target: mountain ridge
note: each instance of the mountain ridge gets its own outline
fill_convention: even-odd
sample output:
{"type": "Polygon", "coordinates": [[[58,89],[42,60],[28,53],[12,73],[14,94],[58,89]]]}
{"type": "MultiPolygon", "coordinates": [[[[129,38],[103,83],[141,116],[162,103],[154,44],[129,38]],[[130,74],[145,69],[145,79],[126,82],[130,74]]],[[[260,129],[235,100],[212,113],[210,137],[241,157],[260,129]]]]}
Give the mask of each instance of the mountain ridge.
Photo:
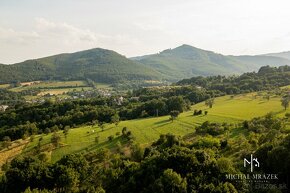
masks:
{"type": "Polygon", "coordinates": [[[8,83],[16,81],[53,80],[69,80],[90,79],[97,82],[112,83],[110,84],[135,81],[156,80],[176,82],[181,79],[197,76],[223,75],[240,74],[245,72],[256,71],[263,65],[275,66],[290,65],[290,52],[285,52],[260,55],[241,55],[237,56],[229,55],[225,55],[191,46],[192,45],[184,44],[172,49],[166,49],[158,53],[128,58],[114,51],[101,48],[96,48],[70,53],[64,53],[26,61],[8,65],[4,64],[0,64],[0,83],[8,83]]]}
{"type": "Polygon", "coordinates": [[[238,74],[250,71],[256,71],[262,66],[268,65],[273,66],[290,65],[290,60],[283,58],[275,56],[266,56],[262,55],[252,56],[241,55],[241,56],[224,55],[211,51],[206,50],[191,46],[187,44],[184,44],[180,46],[173,49],[166,49],[156,54],[134,57],[130,59],[140,62],[155,69],[161,73],[168,75],[168,71],[173,71],[178,78],[190,77],[195,76],[202,75],[206,76],[213,75],[219,75],[238,74]]]}

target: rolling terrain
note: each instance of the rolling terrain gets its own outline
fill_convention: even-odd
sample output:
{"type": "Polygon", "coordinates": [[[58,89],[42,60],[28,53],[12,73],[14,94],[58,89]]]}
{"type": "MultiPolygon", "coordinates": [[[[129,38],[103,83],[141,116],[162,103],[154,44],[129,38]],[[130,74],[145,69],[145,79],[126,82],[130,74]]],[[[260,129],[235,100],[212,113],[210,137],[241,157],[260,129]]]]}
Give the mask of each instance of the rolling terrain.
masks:
{"type": "MultiPolygon", "coordinates": [[[[245,120],[249,120],[255,117],[263,116],[270,112],[280,117],[284,117],[285,113],[290,111],[290,110],[284,111],[280,101],[282,97],[273,95],[269,100],[265,99],[262,93],[248,93],[250,94],[237,95],[233,97],[228,95],[226,96],[216,98],[213,107],[209,108],[202,102],[192,106],[191,110],[180,114],[177,119],[172,122],[169,120],[169,116],[156,117],[150,118],[122,121],[117,126],[114,124],[106,124],[103,131],[97,126],[85,126],[69,130],[69,133],[66,138],[62,132],[58,132],[61,136],[61,147],[54,149],[49,149],[52,134],[35,136],[34,140],[28,144],[22,153],[25,154],[29,154],[37,146],[39,137],[42,137],[41,145],[44,149],[48,148],[47,153],[52,161],[55,162],[65,155],[71,153],[85,152],[94,151],[100,148],[108,148],[113,150],[117,147],[117,143],[125,144],[124,140],[120,135],[124,127],[131,131],[135,141],[139,143],[143,146],[147,146],[159,138],[160,134],[164,134],[171,133],[175,135],[185,137],[195,132],[195,127],[200,125],[206,121],[221,123],[236,124],[240,123],[245,120]],[[193,110],[199,110],[208,111],[208,115],[204,115],[193,116],[193,110]],[[113,141],[108,141],[108,136],[114,136],[113,141]],[[99,135],[99,142],[95,144],[95,138],[99,135]]],[[[233,137],[237,136],[241,133],[246,132],[241,129],[230,130],[229,136],[233,137]]]]}

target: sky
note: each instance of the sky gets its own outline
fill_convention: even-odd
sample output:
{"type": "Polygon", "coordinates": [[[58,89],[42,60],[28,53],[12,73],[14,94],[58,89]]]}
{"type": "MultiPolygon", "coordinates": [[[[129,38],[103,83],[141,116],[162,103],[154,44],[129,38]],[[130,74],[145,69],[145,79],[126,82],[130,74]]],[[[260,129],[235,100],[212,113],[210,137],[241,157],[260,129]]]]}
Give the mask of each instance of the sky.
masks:
{"type": "Polygon", "coordinates": [[[227,55],[252,55],[285,51],[290,51],[290,0],[285,0],[0,0],[0,63],[9,64],[23,61],[29,59],[38,58],[61,53],[69,53],[98,47],[113,50],[128,57],[157,53],[165,49],[172,48],[185,44],[227,55]]]}

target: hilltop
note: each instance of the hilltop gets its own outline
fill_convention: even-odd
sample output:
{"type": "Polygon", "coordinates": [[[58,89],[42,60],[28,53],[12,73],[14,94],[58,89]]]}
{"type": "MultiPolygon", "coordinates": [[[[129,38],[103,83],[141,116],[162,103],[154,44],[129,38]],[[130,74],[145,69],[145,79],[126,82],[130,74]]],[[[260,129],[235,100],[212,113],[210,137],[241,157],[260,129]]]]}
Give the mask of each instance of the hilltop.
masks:
{"type": "Polygon", "coordinates": [[[241,74],[245,72],[257,71],[262,66],[268,65],[278,67],[276,66],[290,65],[290,56],[289,52],[252,56],[248,55],[234,56],[229,56],[201,49],[185,44],[173,49],[167,49],[156,54],[128,58],[113,51],[100,48],[93,49],[72,53],[61,54],[38,59],[28,60],[20,63],[8,65],[0,64],[0,83],[4,83],[46,80],[84,80],[89,79],[96,82],[112,84],[140,84],[150,81],[155,81],[162,85],[166,81],[175,82],[181,79],[197,76],[226,75],[241,74]]]}
{"type": "Polygon", "coordinates": [[[173,49],[168,49],[161,52],[157,54],[135,57],[131,59],[139,62],[151,67],[166,76],[176,80],[181,79],[186,77],[199,76],[222,75],[236,74],[240,74],[244,72],[256,71],[262,66],[268,65],[273,66],[278,66],[290,64],[290,60],[286,58],[283,58],[275,56],[267,56],[263,55],[253,56],[228,56],[220,54],[214,52],[201,49],[185,44],[173,49]]]}
{"type": "Polygon", "coordinates": [[[38,59],[30,60],[15,64],[9,65],[0,65],[0,83],[4,83],[18,81],[51,80],[79,80],[90,79],[97,82],[112,83],[127,81],[133,81],[156,80],[160,79],[160,73],[137,62],[132,61],[114,51],[98,48],[69,54],[62,54],[38,59]]]}

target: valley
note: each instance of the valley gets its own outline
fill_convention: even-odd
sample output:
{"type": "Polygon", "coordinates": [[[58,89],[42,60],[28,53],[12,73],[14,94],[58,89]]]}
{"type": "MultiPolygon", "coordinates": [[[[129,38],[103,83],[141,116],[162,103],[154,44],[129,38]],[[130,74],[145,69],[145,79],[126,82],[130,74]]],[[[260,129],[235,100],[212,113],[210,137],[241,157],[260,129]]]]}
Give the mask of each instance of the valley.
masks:
{"type": "MultiPolygon", "coordinates": [[[[245,69],[235,66],[238,71],[231,70],[225,65],[216,75],[199,72],[192,77],[192,73],[182,74],[177,71],[190,72],[190,65],[183,69],[179,62],[169,68],[174,68],[172,77],[160,68],[152,70],[158,76],[142,78],[137,74],[133,76],[126,74],[122,80],[115,76],[115,72],[105,81],[97,76],[92,79],[81,76],[75,79],[50,77],[49,80],[34,77],[11,82],[4,80],[0,86],[0,148],[0,190],[16,192],[31,191],[70,192],[89,192],[93,189],[102,192],[127,192],[128,188],[137,192],[141,186],[143,190],[156,189],[158,181],[168,175],[195,186],[201,183],[200,187],[194,189],[212,193],[216,187],[223,192],[235,192],[246,189],[249,183],[224,178],[227,174],[248,172],[241,160],[253,154],[260,160],[267,159],[258,172],[274,171],[282,176],[276,183],[287,183],[287,170],[283,168],[290,153],[287,148],[289,143],[290,123],[289,97],[290,87],[290,67],[286,65],[277,67],[263,66],[256,71],[242,73],[245,69]],[[192,172],[202,177],[208,170],[216,174],[210,179],[192,177],[192,172]],[[276,162],[283,161],[277,168],[268,163],[274,160],[276,162]],[[139,175],[147,181],[139,185],[135,183],[140,179],[139,175]],[[181,80],[177,77],[190,77],[181,80]],[[16,189],[14,183],[20,184],[16,189]],[[96,176],[99,181],[94,183],[96,176]]],[[[95,58],[92,50],[75,54],[42,59],[38,62],[57,60],[61,58],[70,66],[75,58],[89,56],[95,58]]],[[[193,51],[204,52],[188,46],[183,46],[172,50],[168,50],[159,55],[183,54],[189,65],[188,57],[192,59],[193,51]]],[[[222,64],[238,60],[219,56],[222,64]]],[[[206,52],[201,55],[214,59],[213,52],[206,52]]],[[[104,61],[111,65],[111,59],[105,57],[104,61]]],[[[199,69],[208,65],[200,63],[201,67],[193,64],[199,69]]],[[[250,57],[242,57],[251,64],[250,57]]],[[[97,49],[97,55],[106,51],[97,49]]],[[[94,70],[103,71],[99,65],[94,70]]],[[[53,61],[52,66],[57,67],[57,62],[53,61]]],[[[76,72],[82,72],[78,66],[76,72]]],[[[135,69],[133,73],[143,69],[135,69]]],[[[137,65],[143,65],[140,60],[137,65]]],[[[169,181],[170,186],[175,184],[169,181]]]]}
{"type": "Polygon", "coordinates": [[[290,16],[290,1],[235,0],[204,1],[200,0],[174,1],[127,0],[119,1],[42,0],[8,1],[0,0],[0,193],[290,193],[290,16]]]}

